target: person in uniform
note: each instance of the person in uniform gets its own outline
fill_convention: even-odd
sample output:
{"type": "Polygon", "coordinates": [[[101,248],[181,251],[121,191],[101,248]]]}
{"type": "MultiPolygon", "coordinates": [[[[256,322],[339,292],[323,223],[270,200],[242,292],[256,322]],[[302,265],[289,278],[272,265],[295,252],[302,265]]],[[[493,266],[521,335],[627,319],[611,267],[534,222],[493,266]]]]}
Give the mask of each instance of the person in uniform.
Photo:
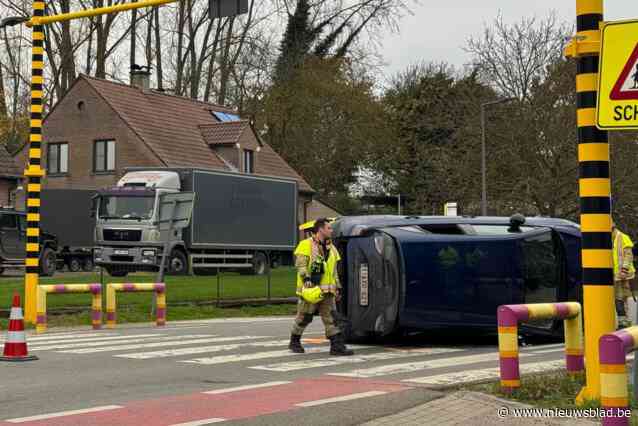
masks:
{"type": "Polygon", "coordinates": [[[340,297],[341,287],[337,271],[337,265],[340,260],[339,251],[331,244],[332,230],[330,222],[325,217],[316,220],[310,237],[300,242],[295,251],[295,263],[297,271],[297,284],[296,293],[299,298],[297,312],[292,329],[289,347],[292,352],[299,353],[305,352],[301,342],[301,337],[306,327],[312,322],[314,313],[318,312],[324,324],[326,337],[331,341],[330,355],[353,355],[353,351],[346,348],[344,336],[335,323],[335,303],[340,297]]]}
{"type": "Polygon", "coordinates": [[[632,249],[634,245],[629,236],[622,233],[617,227],[613,222],[612,227],[613,253],[615,304],[619,328],[625,328],[631,326],[631,321],[627,316],[627,302],[630,297],[633,297],[630,284],[631,280],[635,278],[635,268],[633,264],[633,253],[632,249]]]}

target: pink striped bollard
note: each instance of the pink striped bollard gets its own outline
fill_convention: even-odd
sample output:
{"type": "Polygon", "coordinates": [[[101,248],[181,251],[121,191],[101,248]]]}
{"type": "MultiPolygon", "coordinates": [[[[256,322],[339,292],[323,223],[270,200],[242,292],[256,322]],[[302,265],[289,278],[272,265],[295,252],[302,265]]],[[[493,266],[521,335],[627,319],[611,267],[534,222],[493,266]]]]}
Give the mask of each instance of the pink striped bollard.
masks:
{"type": "Polygon", "coordinates": [[[520,387],[519,351],[518,342],[518,325],[522,322],[539,319],[560,319],[564,320],[566,370],[571,374],[581,373],[584,369],[583,352],[582,319],[581,305],[576,302],[557,303],[502,305],[497,309],[499,348],[500,381],[502,392],[510,393],[520,387]]]}
{"type": "Polygon", "coordinates": [[[606,426],[624,426],[630,424],[631,410],[629,406],[628,384],[626,366],[626,355],[638,348],[638,326],[634,326],[601,336],[599,343],[600,365],[601,403],[605,414],[601,423],[606,426]]]}

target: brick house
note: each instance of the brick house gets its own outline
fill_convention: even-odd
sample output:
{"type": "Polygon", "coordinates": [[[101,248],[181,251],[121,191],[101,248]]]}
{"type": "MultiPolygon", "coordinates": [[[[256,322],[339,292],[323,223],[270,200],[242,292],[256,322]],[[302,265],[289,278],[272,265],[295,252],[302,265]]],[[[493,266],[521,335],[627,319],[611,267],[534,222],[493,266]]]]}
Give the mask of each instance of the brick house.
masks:
{"type": "Polygon", "coordinates": [[[15,160],[9,153],[4,144],[0,144],[0,207],[16,207],[16,202],[20,198],[16,196],[22,188],[21,184],[23,171],[18,166],[15,160]]]}
{"type": "MultiPolygon", "coordinates": [[[[310,185],[269,146],[259,138],[247,120],[242,120],[228,108],[148,89],[148,74],[135,75],[136,86],[127,85],[81,75],[69,90],[65,97],[58,102],[45,118],[43,125],[43,159],[48,173],[43,182],[44,188],[95,189],[114,185],[127,167],[199,167],[292,178],[298,182],[299,190],[298,221],[302,223],[314,218],[308,215],[314,192],[310,185]]],[[[28,150],[25,145],[16,155],[18,164],[26,164],[28,150]]]]}

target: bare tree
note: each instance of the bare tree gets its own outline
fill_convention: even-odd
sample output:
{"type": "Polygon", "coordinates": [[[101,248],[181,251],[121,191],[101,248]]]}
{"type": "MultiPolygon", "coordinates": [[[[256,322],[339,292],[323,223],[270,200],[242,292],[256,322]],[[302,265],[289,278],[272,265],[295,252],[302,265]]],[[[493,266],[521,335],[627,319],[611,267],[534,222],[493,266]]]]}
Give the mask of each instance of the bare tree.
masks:
{"type": "Polygon", "coordinates": [[[547,75],[547,64],[552,63],[562,57],[562,52],[566,37],[571,31],[570,25],[560,21],[554,12],[543,19],[525,17],[515,24],[510,25],[505,23],[500,14],[490,26],[486,26],[481,37],[473,37],[468,40],[466,50],[473,55],[473,66],[477,68],[484,80],[505,96],[511,96],[523,99],[528,97],[532,86],[536,80],[543,80],[547,75]]]}

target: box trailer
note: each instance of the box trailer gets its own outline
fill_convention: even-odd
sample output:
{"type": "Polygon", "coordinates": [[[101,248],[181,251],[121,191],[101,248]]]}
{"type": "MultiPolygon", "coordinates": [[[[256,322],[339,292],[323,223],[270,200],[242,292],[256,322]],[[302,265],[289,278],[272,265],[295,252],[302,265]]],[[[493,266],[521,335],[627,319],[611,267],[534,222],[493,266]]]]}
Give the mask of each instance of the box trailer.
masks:
{"type": "Polygon", "coordinates": [[[97,193],[97,190],[79,189],[46,189],[41,192],[41,228],[46,232],[55,236],[57,240],[56,262],[59,270],[65,267],[70,271],[74,272],[85,271],[90,271],[94,270],[93,247],[95,243],[95,219],[91,213],[93,200],[97,193]]]}

